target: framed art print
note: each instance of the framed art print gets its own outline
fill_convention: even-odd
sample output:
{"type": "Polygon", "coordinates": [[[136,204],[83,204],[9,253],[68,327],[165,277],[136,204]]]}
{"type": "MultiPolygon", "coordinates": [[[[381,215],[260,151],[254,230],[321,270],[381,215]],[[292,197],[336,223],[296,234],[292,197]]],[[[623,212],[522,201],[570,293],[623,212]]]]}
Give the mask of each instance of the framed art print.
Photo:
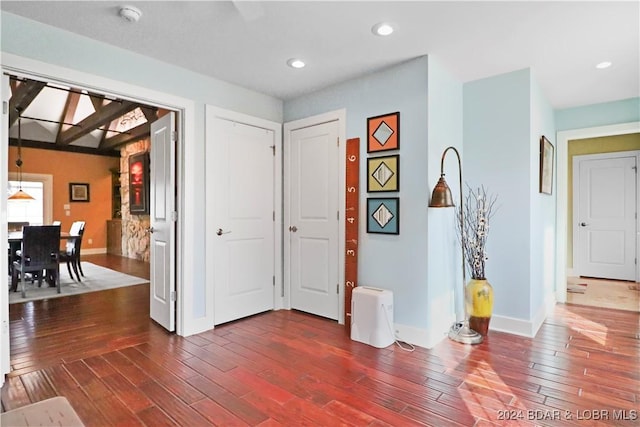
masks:
{"type": "Polygon", "coordinates": [[[70,202],[90,202],[89,184],[87,183],[69,183],[69,198],[70,202]]]}
{"type": "Polygon", "coordinates": [[[540,140],[540,179],[539,184],[540,188],[538,192],[546,194],[552,194],[553,180],[554,156],[554,147],[548,139],[543,135],[540,140]]]}
{"type": "Polygon", "coordinates": [[[367,192],[382,192],[399,191],[399,155],[391,155],[389,156],[373,157],[367,159],[367,192]]]}
{"type": "Polygon", "coordinates": [[[147,152],[144,152],[129,156],[129,209],[131,214],[149,214],[150,210],[149,201],[150,192],[149,169],[149,156],[147,152]]]}
{"type": "Polygon", "coordinates": [[[400,112],[396,112],[388,114],[367,118],[367,152],[369,153],[399,149],[400,145],[400,112]]]}
{"type": "Polygon", "coordinates": [[[399,235],[399,199],[397,196],[392,198],[367,198],[367,232],[371,233],[399,235]]]}

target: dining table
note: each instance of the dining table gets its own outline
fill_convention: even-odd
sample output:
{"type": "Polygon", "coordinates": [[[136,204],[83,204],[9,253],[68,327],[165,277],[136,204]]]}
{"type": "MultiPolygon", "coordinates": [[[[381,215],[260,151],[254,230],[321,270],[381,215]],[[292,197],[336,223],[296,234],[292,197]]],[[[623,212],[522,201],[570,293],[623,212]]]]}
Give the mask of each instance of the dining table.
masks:
{"type": "MultiPolygon", "coordinates": [[[[17,259],[16,252],[21,249],[23,235],[22,231],[11,231],[8,233],[9,255],[9,270],[11,273],[11,269],[13,262],[17,259]]],[[[79,237],[78,235],[73,235],[65,231],[61,231],[60,236],[61,240],[67,240],[79,237]]]]}

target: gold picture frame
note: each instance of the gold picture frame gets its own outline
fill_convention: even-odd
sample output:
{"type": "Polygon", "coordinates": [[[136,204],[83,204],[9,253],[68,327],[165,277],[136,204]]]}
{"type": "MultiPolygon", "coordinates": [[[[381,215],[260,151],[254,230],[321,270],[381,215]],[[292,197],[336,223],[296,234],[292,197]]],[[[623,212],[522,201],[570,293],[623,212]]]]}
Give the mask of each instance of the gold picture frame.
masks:
{"type": "Polygon", "coordinates": [[[399,155],[390,155],[388,156],[372,157],[367,159],[367,192],[394,192],[399,191],[400,186],[399,175],[400,170],[399,163],[399,155]]]}

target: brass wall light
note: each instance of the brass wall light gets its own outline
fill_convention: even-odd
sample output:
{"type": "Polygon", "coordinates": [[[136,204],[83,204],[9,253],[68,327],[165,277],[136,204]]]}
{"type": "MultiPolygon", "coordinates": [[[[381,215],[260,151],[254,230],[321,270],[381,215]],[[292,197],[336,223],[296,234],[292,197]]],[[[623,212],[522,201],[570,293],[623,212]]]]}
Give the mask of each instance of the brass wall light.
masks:
{"type": "Polygon", "coordinates": [[[451,327],[448,334],[449,338],[454,341],[467,344],[478,344],[482,342],[483,338],[479,333],[469,328],[469,319],[466,304],[466,274],[464,252],[464,241],[465,237],[463,233],[464,217],[462,186],[462,171],[460,154],[455,147],[449,146],[444,150],[441,160],[441,172],[439,180],[433,190],[429,205],[429,207],[436,208],[455,207],[451,191],[445,179],[444,166],[445,158],[449,150],[453,150],[456,155],[458,163],[460,196],[459,209],[460,234],[461,244],[462,281],[464,314],[464,319],[461,321],[456,321],[451,327]]]}

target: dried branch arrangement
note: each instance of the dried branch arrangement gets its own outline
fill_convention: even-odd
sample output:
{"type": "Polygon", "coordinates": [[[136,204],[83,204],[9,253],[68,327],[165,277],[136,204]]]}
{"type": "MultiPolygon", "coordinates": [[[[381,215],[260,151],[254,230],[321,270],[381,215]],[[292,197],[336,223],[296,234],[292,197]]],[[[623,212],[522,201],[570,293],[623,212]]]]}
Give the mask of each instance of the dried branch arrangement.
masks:
{"type": "Polygon", "coordinates": [[[490,220],[497,210],[495,205],[497,200],[497,195],[488,194],[484,186],[480,187],[475,191],[468,185],[468,192],[462,210],[457,210],[458,219],[457,224],[458,234],[463,250],[466,265],[473,279],[481,280],[486,279],[485,274],[485,261],[488,259],[486,251],[486,245],[488,234],[490,227],[490,220]],[[463,214],[462,222],[460,217],[463,214]]]}

